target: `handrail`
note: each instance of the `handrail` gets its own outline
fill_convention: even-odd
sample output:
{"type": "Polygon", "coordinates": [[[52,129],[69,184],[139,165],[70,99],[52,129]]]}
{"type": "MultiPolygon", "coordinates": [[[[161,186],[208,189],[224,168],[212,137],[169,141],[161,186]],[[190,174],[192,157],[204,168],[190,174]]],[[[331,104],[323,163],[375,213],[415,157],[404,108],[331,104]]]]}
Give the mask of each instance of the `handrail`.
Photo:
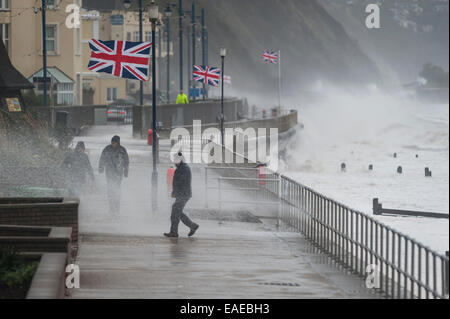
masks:
{"type": "MultiPolygon", "coordinates": [[[[338,263],[362,277],[371,275],[369,266],[373,266],[377,272],[374,278],[378,278],[375,283],[376,290],[390,298],[428,298],[448,299],[448,276],[449,258],[435,251],[405,234],[360,211],[353,209],[298,182],[288,177],[266,169],[266,174],[279,176],[281,186],[269,180],[263,187],[265,191],[278,197],[281,201],[280,218],[282,222],[304,235],[320,249],[331,256],[338,263]]],[[[229,166],[230,171],[236,169],[229,166]]]]}

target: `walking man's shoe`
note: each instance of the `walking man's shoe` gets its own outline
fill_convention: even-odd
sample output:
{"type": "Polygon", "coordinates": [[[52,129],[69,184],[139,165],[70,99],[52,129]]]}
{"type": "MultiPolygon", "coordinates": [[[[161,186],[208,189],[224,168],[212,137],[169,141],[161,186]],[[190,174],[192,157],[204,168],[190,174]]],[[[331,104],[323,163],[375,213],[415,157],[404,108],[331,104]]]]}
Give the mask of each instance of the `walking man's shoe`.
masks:
{"type": "Polygon", "coordinates": [[[177,238],[179,237],[178,234],[174,233],[164,233],[164,236],[171,238],[177,238]]]}
{"type": "Polygon", "coordinates": [[[198,229],[199,227],[199,225],[197,224],[193,226],[190,231],[188,235],[190,237],[192,237],[198,229]]]}

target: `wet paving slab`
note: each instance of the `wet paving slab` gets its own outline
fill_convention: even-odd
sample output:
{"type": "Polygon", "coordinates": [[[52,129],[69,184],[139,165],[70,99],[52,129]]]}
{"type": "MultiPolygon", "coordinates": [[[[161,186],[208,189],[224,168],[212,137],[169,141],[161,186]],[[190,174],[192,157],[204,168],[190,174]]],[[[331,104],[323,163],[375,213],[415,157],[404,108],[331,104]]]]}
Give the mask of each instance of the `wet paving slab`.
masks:
{"type": "MultiPolygon", "coordinates": [[[[364,287],[364,281],[333,264],[330,258],[316,249],[302,235],[277,228],[273,219],[253,218],[258,212],[248,211],[247,207],[229,208],[229,212],[247,212],[242,215],[230,213],[231,218],[217,218],[217,207],[210,204],[209,213],[205,206],[205,199],[214,202],[213,195],[204,199],[202,168],[193,169],[194,197],[187,205],[186,211],[201,227],[192,239],[187,237],[189,229],[180,223],[180,239],[167,239],[163,235],[170,227],[170,211],[172,200],[166,190],[166,173],[169,166],[167,151],[162,153],[158,167],[159,173],[158,209],[151,209],[151,149],[143,141],[131,139],[131,127],[114,128],[114,133],[107,126],[91,131],[90,135],[77,139],[88,141],[86,145],[94,168],[102,148],[112,134],[121,134],[123,144],[130,152],[130,177],[123,180],[121,212],[117,215],[111,215],[108,210],[104,177],[97,174],[94,186],[81,197],[80,212],[80,248],[76,263],[80,266],[80,288],[72,290],[68,298],[195,298],[241,298],[245,299],[262,298],[379,298],[364,287]]],[[[249,198],[241,192],[229,195],[244,200],[249,198]]]]}

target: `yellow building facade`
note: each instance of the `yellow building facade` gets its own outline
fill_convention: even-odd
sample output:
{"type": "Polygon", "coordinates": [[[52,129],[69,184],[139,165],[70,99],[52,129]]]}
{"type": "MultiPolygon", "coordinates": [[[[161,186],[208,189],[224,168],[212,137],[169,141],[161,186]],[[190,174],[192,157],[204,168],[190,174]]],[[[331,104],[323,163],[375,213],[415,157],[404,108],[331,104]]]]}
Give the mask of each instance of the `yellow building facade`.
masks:
{"type": "MultiPolygon", "coordinates": [[[[118,99],[127,99],[127,85],[130,92],[136,91],[139,87],[138,81],[115,78],[106,74],[92,72],[87,68],[90,56],[89,39],[96,38],[103,40],[121,40],[138,41],[139,32],[137,13],[85,11],[82,7],[82,0],[47,0],[48,6],[46,11],[47,51],[47,65],[51,72],[52,81],[59,82],[58,86],[52,86],[53,90],[64,93],[58,93],[57,104],[67,104],[80,105],[84,104],[107,105],[118,99]],[[70,5],[76,5],[80,10],[80,27],[68,27],[72,21],[71,16],[75,11],[70,10],[70,5]],[[123,16],[122,24],[113,21],[112,16],[123,16]]],[[[40,9],[41,1],[27,0],[0,0],[0,36],[4,41],[13,64],[23,75],[31,80],[35,77],[42,76],[43,58],[42,53],[42,13],[40,9]]],[[[151,41],[151,27],[148,19],[144,16],[144,41],[151,41]]],[[[144,84],[145,93],[151,93],[151,80],[144,84]]]]}

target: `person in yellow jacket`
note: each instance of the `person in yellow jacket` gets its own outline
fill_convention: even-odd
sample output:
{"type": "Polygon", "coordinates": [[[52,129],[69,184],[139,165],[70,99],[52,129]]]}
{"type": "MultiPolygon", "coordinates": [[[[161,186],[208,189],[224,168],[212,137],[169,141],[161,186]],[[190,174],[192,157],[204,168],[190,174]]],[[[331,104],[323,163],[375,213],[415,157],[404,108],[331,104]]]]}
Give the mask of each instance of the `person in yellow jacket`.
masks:
{"type": "Polygon", "coordinates": [[[181,90],[177,97],[176,104],[189,104],[189,102],[188,97],[184,94],[183,90],[181,90]]]}

